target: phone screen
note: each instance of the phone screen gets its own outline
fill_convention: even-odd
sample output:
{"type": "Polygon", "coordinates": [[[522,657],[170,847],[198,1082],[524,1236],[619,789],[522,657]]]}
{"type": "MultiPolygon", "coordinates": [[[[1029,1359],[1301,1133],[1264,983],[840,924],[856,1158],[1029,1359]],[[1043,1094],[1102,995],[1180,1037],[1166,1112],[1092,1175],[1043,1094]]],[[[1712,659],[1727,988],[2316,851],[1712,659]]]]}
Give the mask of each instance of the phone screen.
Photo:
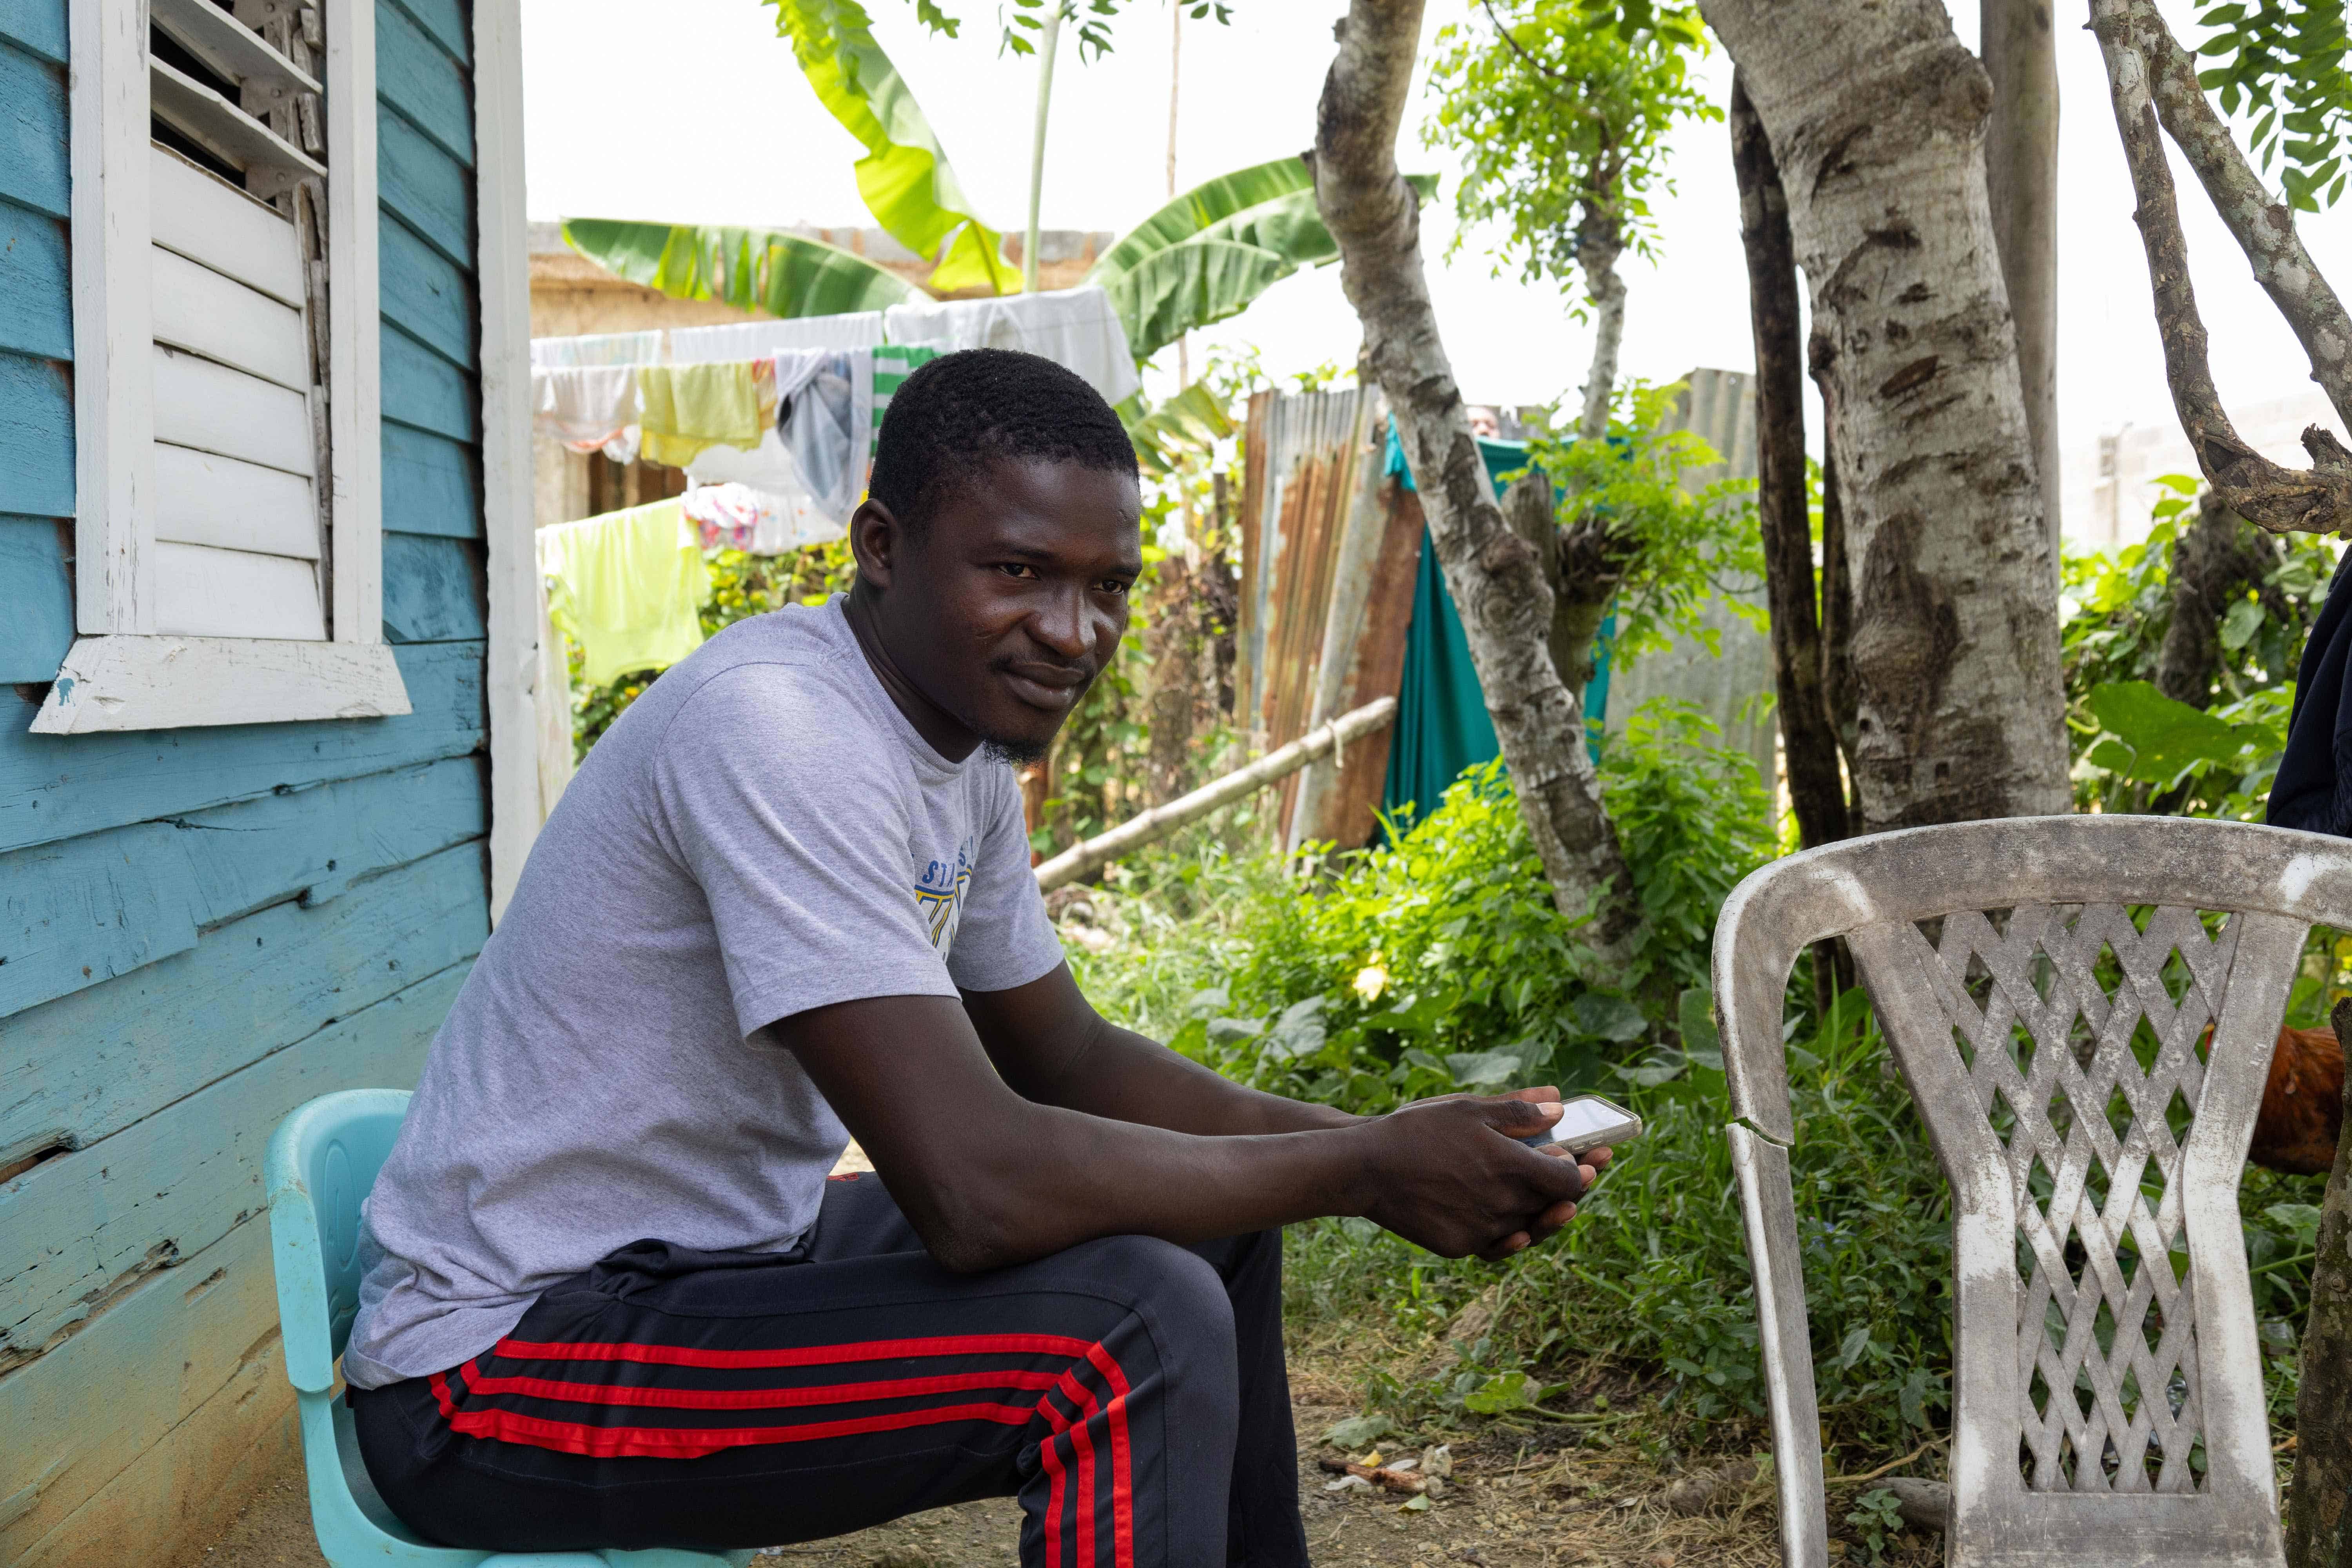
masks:
{"type": "Polygon", "coordinates": [[[1585,1099],[1566,1102],[1560,1118],[1551,1130],[1552,1141],[1556,1142],[1576,1142],[1603,1129],[1613,1129],[1622,1124],[1623,1115],[1614,1108],[1599,1100],[1585,1099]]]}

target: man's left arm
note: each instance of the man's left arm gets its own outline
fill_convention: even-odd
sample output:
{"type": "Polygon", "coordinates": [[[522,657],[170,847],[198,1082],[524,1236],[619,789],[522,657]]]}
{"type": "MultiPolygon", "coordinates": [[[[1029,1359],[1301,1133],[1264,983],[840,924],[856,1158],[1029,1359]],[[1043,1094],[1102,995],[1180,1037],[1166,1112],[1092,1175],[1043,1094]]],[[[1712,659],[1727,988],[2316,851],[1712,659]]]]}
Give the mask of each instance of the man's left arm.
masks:
{"type": "Polygon", "coordinates": [[[961,993],[965,1009],[998,1073],[1024,1099],[1099,1117],[1198,1135],[1273,1134],[1342,1127],[1362,1120],[1341,1110],[1271,1095],[1236,1084],[1155,1041],[1105,1021],[1082,994],[1066,963],[1033,982],[1005,990],[961,993]]]}

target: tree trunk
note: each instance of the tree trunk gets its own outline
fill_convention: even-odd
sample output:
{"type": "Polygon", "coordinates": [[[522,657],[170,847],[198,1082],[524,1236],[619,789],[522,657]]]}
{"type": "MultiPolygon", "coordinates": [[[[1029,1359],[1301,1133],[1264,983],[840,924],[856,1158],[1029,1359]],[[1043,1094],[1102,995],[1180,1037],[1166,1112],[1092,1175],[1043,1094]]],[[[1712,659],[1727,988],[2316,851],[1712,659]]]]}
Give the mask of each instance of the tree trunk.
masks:
{"type": "Polygon", "coordinates": [[[1150,675],[1148,800],[1154,807],[1181,795],[1192,786],[1195,733],[1202,706],[1194,579],[1181,555],[1172,555],[1160,562],[1153,587],[1150,625],[1145,630],[1145,645],[1153,660],[1150,675]]]}
{"type": "Polygon", "coordinates": [[[1849,826],[1860,816],[1850,790],[1859,738],[1859,715],[1852,654],[1853,607],[1843,506],[1838,478],[1833,429],[1825,422],[1822,471],[1822,682],[1829,712],[1849,773],[1849,826]]]}
{"type": "Polygon", "coordinates": [[[1992,94],[1982,67],[1954,38],[1941,7],[1918,0],[1860,8],[1834,0],[1702,0],[1702,10],[1742,70],[1788,194],[1794,247],[1811,286],[1817,369],[1824,375],[1855,596],[1852,653],[1858,709],[1854,769],[1863,827],[1872,831],[1983,817],[2064,812],[2069,804],[2055,586],[2012,330],[1992,238],[1980,144],[1992,94]]]}
{"type": "Polygon", "coordinates": [[[1839,760],[1839,744],[1826,700],[1806,481],[1799,296],[1786,202],[1769,145],[1738,73],[1734,75],[1729,120],[1748,280],[1756,360],[1756,416],[1759,468],[1758,507],[1764,552],[1778,707],[1790,798],[1805,848],[1833,842],[1848,836],[1847,805],[1839,760]]]}
{"type": "Polygon", "coordinates": [[[1418,248],[1418,202],[1397,171],[1394,145],[1411,80],[1423,13],[1419,0],[1352,0],[1318,106],[1313,163],[1319,213],[1341,251],[1343,287],[1363,326],[1365,355],[1391,405],[1515,788],[1559,907],[1573,920],[1591,916],[1578,934],[1594,952],[1594,978],[1621,983],[1628,972],[1640,910],[1586,747],[1580,706],[1561,680],[1549,652],[1554,600],[1535,550],[1509,529],[1494,497],[1437,330],[1418,248]]]}
{"type": "Polygon", "coordinates": [[[2231,605],[2249,588],[2259,590],[2277,561],[2278,544],[2249,526],[2208,492],[2192,521],[2178,534],[2172,547],[2169,575],[2173,596],[2171,614],[2159,651],[2154,683],[2166,697],[2201,709],[2210,705],[2212,684],[2221,664],[2221,626],[2231,605]]]}
{"type": "Polygon", "coordinates": [[[2021,385],[2041,487],[2053,572],[2059,560],[2061,478],[2055,393],[2057,234],[2055,211],[2060,103],[2050,0],[1980,0],[1980,54],[1994,92],[1984,156],[1993,234],[2015,330],[2021,385]]]}
{"type": "MultiPolygon", "coordinates": [[[[2345,1080],[2346,1110],[2334,1166],[2326,1184],[2316,1240],[2309,1311],[2302,1341],[2295,1460],[2284,1523],[2288,1568],[2339,1568],[2345,1560],[2347,1497],[2352,1495],[2352,1073],[2345,1080]]],[[[2352,997],[2336,1002],[2331,1019],[2338,1042],[2352,1053],[2352,997]]]]}
{"type": "Polygon", "coordinates": [[[1622,249],[1622,231],[1613,218],[1587,200],[1585,222],[1577,245],[1577,255],[1595,311],[1595,341],[1578,430],[1580,440],[1601,440],[1607,437],[1609,410],[1617,373],[1625,308],[1626,286],[1614,268],[1622,249]]]}

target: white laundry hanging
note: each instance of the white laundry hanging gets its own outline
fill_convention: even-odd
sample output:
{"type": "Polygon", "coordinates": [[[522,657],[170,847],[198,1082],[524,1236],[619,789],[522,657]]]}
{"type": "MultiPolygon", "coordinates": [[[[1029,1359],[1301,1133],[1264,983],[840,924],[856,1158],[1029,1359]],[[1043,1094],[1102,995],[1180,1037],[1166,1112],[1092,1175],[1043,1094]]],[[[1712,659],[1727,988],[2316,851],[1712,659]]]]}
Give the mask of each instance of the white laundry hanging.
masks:
{"type": "Polygon", "coordinates": [[[1102,288],[1088,285],[1068,289],[972,300],[910,303],[891,307],[882,314],[891,344],[935,347],[943,352],[984,347],[1009,349],[1037,354],[1074,371],[1114,405],[1134,394],[1139,384],[1125,331],[1102,288]]]}

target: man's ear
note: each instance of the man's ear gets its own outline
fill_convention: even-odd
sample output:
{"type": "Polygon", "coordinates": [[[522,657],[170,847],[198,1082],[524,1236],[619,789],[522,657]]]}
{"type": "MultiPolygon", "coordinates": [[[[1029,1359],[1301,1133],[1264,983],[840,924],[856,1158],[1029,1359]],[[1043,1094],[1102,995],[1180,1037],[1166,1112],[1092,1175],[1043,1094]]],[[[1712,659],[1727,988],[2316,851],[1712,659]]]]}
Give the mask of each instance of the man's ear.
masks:
{"type": "Polygon", "coordinates": [[[897,555],[904,544],[905,530],[885,504],[869,497],[859,504],[849,521],[848,535],[856,563],[858,579],[880,590],[888,589],[897,555]]]}

